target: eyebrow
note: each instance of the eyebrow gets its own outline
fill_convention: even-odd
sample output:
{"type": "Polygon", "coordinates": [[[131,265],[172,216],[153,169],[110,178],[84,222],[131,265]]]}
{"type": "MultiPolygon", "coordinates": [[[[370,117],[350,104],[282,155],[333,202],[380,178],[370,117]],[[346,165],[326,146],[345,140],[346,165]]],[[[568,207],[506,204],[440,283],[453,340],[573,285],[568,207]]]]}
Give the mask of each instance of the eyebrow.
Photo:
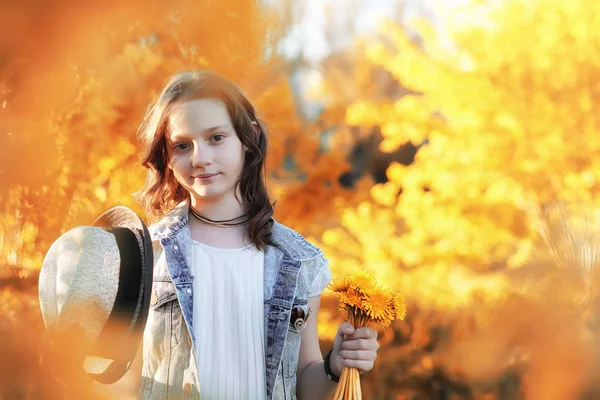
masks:
{"type": "MultiPolygon", "coordinates": [[[[217,130],[225,128],[229,129],[231,127],[228,125],[219,125],[217,126],[211,127],[204,130],[202,133],[203,134],[211,133],[217,130]]],[[[174,134],[170,135],[169,136],[169,140],[173,141],[177,140],[180,136],[188,135],[189,136],[194,136],[187,133],[189,132],[183,131],[179,131],[174,134]]]]}

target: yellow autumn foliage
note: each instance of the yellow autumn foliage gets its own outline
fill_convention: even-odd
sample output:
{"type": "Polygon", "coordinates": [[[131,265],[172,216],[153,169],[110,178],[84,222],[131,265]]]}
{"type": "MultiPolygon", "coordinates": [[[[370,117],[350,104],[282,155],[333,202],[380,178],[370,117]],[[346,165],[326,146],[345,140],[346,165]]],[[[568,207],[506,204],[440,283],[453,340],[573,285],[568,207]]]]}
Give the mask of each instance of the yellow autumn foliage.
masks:
{"type": "Polygon", "coordinates": [[[339,207],[335,202],[353,197],[353,192],[342,188],[336,178],[347,169],[344,153],[326,154],[320,150],[323,119],[313,124],[302,117],[289,76],[290,65],[271,50],[285,31],[275,10],[255,0],[199,1],[178,0],[169,3],[137,0],[125,2],[90,0],[86,7],[71,7],[66,0],[49,1],[13,3],[0,18],[5,35],[0,38],[0,67],[3,71],[0,84],[0,180],[3,190],[0,194],[0,268],[25,268],[25,273],[39,268],[46,249],[61,232],[76,225],[89,223],[104,210],[116,204],[128,205],[143,214],[131,195],[143,185],[145,171],[139,161],[140,143],[135,139],[136,131],[151,100],[155,98],[169,76],[180,71],[206,68],[229,77],[240,85],[257,108],[258,116],[270,127],[270,150],[267,163],[271,180],[270,189],[278,203],[276,214],[278,219],[300,230],[322,232],[315,220],[325,222],[334,218],[339,207]],[[17,24],[2,19],[12,13],[17,24]],[[61,44],[47,47],[44,43],[61,44]]]}
{"type": "Polygon", "coordinates": [[[527,259],[537,237],[528,209],[557,199],[598,203],[600,191],[600,140],[598,115],[600,111],[600,56],[596,50],[600,44],[600,4],[594,1],[565,2],[553,0],[508,0],[500,2],[471,2],[461,7],[440,11],[444,30],[435,29],[419,20],[412,25],[420,34],[417,42],[399,25],[390,21],[381,25],[381,41],[368,45],[364,54],[376,68],[383,68],[411,92],[395,100],[373,100],[367,96],[358,98],[347,108],[346,123],[363,128],[379,127],[384,138],[380,149],[389,153],[409,141],[420,147],[413,162],[407,166],[394,162],[387,170],[388,182],[372,187],[370,201],[342,212],[341,226],[325,233],[321,239],[339,274],[362,264],[380,278],[396,282],[410,292],[405,294],[423,303],[451,306],[470,303],[475,298],[498,299],[509,289],[506,279],[498,270],[517,267],[527,259]]]}

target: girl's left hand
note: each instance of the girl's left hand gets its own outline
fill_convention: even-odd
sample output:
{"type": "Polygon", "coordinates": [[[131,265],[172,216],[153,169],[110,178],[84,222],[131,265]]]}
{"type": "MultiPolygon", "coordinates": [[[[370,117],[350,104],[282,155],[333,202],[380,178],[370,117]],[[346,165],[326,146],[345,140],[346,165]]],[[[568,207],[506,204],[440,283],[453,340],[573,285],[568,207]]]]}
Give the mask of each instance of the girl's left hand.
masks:
{"type": "Polygon", "coordinates": [[[349,322],[344,322],[339,326],[337,334],[334,340],[333,350],[331,355],[330,362],[332,372],[338,376],[341,376],[342,367],[344,366],[358,369],[360,373],[370,371],[373,367],[379,345],[377,341],[377,331],[369,327],[363,327],[355,329],[349,322]]]}

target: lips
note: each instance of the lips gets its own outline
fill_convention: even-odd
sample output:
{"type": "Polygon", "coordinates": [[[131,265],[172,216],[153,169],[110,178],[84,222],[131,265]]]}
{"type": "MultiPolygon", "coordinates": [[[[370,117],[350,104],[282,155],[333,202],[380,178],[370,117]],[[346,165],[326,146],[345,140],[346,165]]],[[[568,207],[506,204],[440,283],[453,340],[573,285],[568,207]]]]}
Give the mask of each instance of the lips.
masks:
{"type": "Polygon", "coordinates": [[[208,179],[218,175],[219,174],[216,173],[212,174],[201,174],[193,176],[194,178],[201,179],[208,179]]]}

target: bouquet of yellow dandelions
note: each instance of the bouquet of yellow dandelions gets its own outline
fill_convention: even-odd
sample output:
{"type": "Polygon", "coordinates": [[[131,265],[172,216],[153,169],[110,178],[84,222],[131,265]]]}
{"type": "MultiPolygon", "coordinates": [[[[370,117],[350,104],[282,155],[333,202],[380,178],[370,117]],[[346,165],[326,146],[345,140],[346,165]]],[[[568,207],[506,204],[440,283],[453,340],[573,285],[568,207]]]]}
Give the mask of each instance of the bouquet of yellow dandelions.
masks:
{"type": "MultiPolygon", "coordinates": [[[[339,309],[347,312],[349,322],[356,328],[367,326],[380,330],[388,328],[393,320],[404,320],[406,313],[405,300],[399,291],[394,292],[377,284],[375,278],[366,271],[362,270],[348,276],[333,280],[327,288],[339,295],[339,309]]],[[[359,373],[357,369],[343,367],[333,400],[353,400],[362,399],[359,373]]]]}

